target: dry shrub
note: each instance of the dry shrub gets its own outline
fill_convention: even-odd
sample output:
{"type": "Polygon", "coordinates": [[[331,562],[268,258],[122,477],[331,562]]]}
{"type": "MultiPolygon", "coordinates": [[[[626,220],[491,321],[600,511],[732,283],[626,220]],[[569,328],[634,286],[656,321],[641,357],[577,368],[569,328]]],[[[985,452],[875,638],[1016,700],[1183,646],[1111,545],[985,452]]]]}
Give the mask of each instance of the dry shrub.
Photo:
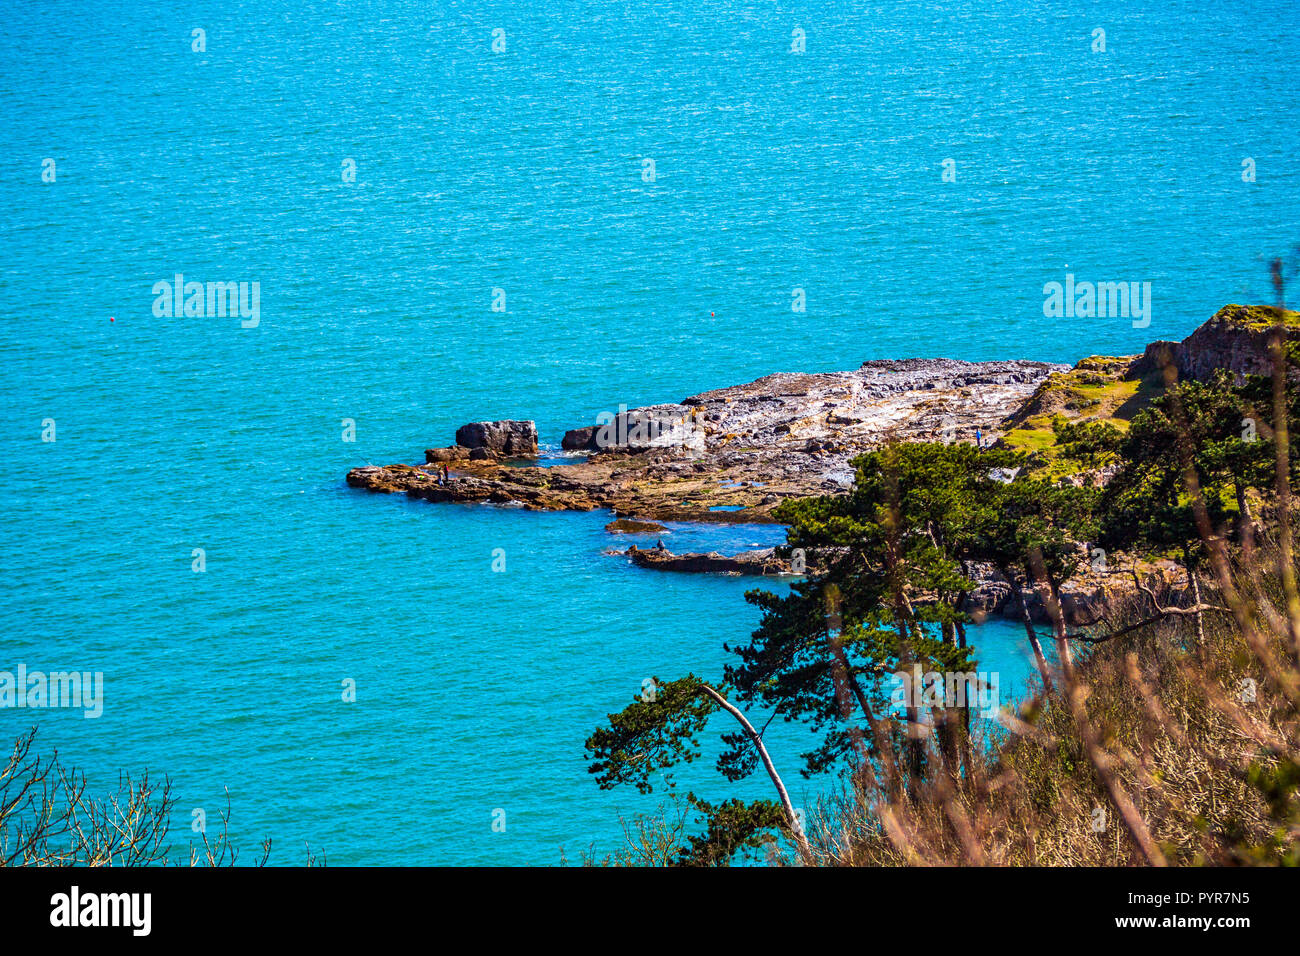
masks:
{"type": "Polygon", "coordinates": [[[1049,692],[1039,684],[1018,714],[1005,716],[1000,739],[974,741],[963,770],[954,770],[926,731],[930,773],[890,796],[873,771],[855,773],[853,786],[824,810],[813,834],[817,863],[828,865],[984,864],[1005,865],[1300,864],[1300,820],[1296,791],[1300,781],[1300,669],[1277,545],[1228,559],[1226,549],[1218,548],[1220,580],[1204,591],[1203,600],[1224,610],[1202,612],[1204,639],[1198,642],[1195,615],[1172,616],[1111,641],[1103,636],[1151,614],[1151,597],[1141,594],[1114,608],[1090,636],[1104,638],[1076,655],[1049,692]]]}

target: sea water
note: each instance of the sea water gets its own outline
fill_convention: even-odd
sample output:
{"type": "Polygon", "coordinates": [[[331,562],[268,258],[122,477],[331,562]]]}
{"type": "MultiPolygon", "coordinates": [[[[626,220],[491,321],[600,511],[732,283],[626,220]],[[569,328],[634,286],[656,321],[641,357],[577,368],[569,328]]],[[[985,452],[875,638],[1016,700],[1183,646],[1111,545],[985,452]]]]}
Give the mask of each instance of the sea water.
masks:
{"type": "MultiPolygon", "coordinates": [[[[498,507],[444,507],[347,489],[345,471],[363,463],[415,462],[471,419],[534,418],[545,444],[619,406],[670,401],[774,372],[852,369],[868,359],[934,356],[1070,361],[1184,336],[1226,302],[1269,300],[1265,258],[1294,248],[1300,221],[1294,4],[1283,2],[838,4],[264,2],[256,4],[10,2],[0,20],[0,529],[0,668],[102,673],[103,716],[62,709],[0,711],[5,740],[39,723],[39,747],[83,768],[101,793],[126,769],[170,775],[177,800],[172,843],[182,849],[199,808],[211,824],[230,790],[233,835],[248,855],[262,835],[274,838],[272,862],[301,863],[308,842],[337,864],[546,864],[618,848],[621,816],[654,810],[663,796],[599,790],[585,770],[583,739],[654,677],[715,677],[759,619],[742,593],[780,581],[653,573],[610,554],[605,514],[539,514],[498,507]],[[1121,316],[1046,318],[1044,286],[1067,279],[1151,284],[1149,326],[1121,316]],[[258,321],[198,304],[192,315],[157,314],[158,282],[258,283],[258,321]]],[[[1011,697],[1030,671],[1022,631],[1001,621],[971,631],[982,662],[1011,697]]],[[[777,718],[767,735],[797,805],[810,808],[828,784],[797,774],[809,734],[777,718]]],[[[664,543],[735,551],[779,540],[779,528],[677,526],[664,543]]],[[[771,796],[762,776],[733,787],[704,760],[680,778],[707,799],[771,796]]]]}

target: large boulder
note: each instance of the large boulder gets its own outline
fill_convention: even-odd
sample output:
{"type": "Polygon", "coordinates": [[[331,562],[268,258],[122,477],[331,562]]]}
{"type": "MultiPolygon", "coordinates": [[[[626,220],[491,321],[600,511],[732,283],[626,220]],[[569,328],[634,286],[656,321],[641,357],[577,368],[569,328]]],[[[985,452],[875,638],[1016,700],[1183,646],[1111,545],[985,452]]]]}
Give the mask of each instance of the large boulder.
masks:
{"type": "Polygon", "coordinates": [[[531,421],[503,420],[502,421],[474,422],[461,426],[456,433],[456,445],[471,450],[471,458],[476,449],[483,449],[486,455],[501,457],[535,457],[538,452],[538,440],[535,422],[531,421]]]}
{"type": "Polygon", "coordinates": [[[594,425],[567,431],[564,435],[560,446],[565,450],[572,451],[589,450],[594,451],[599,450],[596,437],[600,427],[594,425]]]}
{"type": "Polygon", "coordinates": [[[694,409],[684,404],[665,403],[622,411],[616,415],[608,413],[598,419],[598,424],[567,431],[562,440],[562,448],[571,451],[622,451],[638,453],[654,450],[704,449],[704,432],[697,424],[694,409]]]}
{"type": "Polygon", "coordinates": [[[426,449],[425,458],[426,463],[442,463],[465,460],[470,457],[469,449],[458,446],[449,446],[444,448],[426,449]]]}

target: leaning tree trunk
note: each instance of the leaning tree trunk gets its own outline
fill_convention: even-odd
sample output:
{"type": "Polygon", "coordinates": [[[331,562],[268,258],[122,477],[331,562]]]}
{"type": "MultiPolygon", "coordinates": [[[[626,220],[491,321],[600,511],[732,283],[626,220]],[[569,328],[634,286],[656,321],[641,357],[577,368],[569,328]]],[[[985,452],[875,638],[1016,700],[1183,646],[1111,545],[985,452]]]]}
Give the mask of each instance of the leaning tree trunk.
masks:
{"type": "MultiPolygon", "coordinates": [[[[836,678],[837,696],[840,696],[839,683],[843,682],[856,699],[870,729],[887,778],[890,795],[897,795],[901,784],[889,737],[884,726],[877,719],[853,671],[839,635],[843,629],[839,588],[833,583],[826,588],[827,612],[827,643],[839,672],[836,678]]],[[[850,723],[850,736],[861,751],[861,732],[850,723]]],[[[861,752],[864,773],[871,767],[867,753],[861,752]]],[[[844,719],[848,723],[851,713],[841,700],[841,708],[844,719]]]]}
{"type": "Polygon", "coordinates": [[[1067,637],[1067,623],[1065,619],[1065,608],[1057,582],[1048,576],[1047,586],[1049,600],[1048,609],[1052,624],[1060,658],[1063,667],[1068,669],[1073,667],[1073,660],[1067,637]]]}
{"type": "Polygon", "coordinates": [[[1046,689],[1050,691],[1053,687],[1048,666],[1021,590],[1011,575],[1003,571],[1003,575],[1011,584],[1026,632],[1027,636],[1035,655],[1035,660],[1046,689]]]}
{"type": "MultiPolygon", "coordinates": [[[[1199,608],[1202,605],[1198,574],[1189,566],[1187,571],[1191,586],[1195,606],[1199,608]]],[[[1199,648],[1203,648],[1205,643],[1205,636],[1203,622],[1203,611],[1197,610],[1194,615],[1196,640],[1199,648]]]]}
{"type": "MultiPolygon", "coordinates": [[[[923,766],[924,740],[921,735],[920,710],[915,704],[919,696],[914,690],[905,705],[906,729],[906,769],[910,778],[914,780],[920,778],[923,766]]],[[[899,663],[903,670],[909,670],[915,661],[912,651],[912,632],[914,619],[910,603],[901,593],[895,599],[895,625],[900,638],[899,663]]]]}
{"type": "Polygon", "coordinates": [[[702,684],[702,689],[720,706],[738,720],[747,736],[756,749],[763,764],[777,791],[802,861],[810,863],[812,859],[810,845],[783,783],[773,764],[760,735],[740,710],[733,705],[719,692],[707,684],[702,684]]]}
{"type": "Polygon", "coordinates": [[[1238,518],[1238,525],[1239,535],[1244,539],[1248,533],[1253,533],[1253,525],[1254,521],[1244,486],[1241,482],[1234,482],[1234,490],[1239,513],[1238,518]]]}

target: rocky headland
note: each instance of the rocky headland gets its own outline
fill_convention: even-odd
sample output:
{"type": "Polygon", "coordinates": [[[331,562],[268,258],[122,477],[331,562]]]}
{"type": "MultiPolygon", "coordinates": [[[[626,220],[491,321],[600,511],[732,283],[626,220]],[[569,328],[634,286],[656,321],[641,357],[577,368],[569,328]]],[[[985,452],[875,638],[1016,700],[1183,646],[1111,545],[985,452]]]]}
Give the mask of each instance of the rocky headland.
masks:
{"type": "MultiPolygon", "coordinates": [[[[1181,342],[1154,342],[1140,356],[1089,356],[1073,366],[1024,361],[974,363],[948,359],[871,360],[851,372],[775,373],[749,383],[708,391],[670,403],[610,413],[566,432],[561,446],[578,460],[546,468],[528,463],[538,455],[538,432],[533,421],[474,422],[457,429],[455,445],[427,449],[423,463],[357,467],[346,475],[349,486],[446,503],[491,503],[535,510],[611,510],[610,534],[654,534],[664,521],[771,522],[771,511],[785,499],[846,492],[853,484],[852,458],[890,441],[977,441],[1029,452],[1031,467],[1052,466],[1054,421],[1108,421],[1122,428],[1175,378],[1204,380],[1221,367],[1241,376],[1270,370],[1268,342],[1280,319],[1289,341],[1300,339],[1300,315],[1267,307],[1229,305],[1181,342]],[[438,476],[443,466],[455,469],[446,483],[438,476]]],[[[1172,562],[1097,570],[1085,569],[1065,586],[1062,597],[1068,622],[1082,626],[1097,620],[1118,595],[1135,592],[1132,568],[1153,588],[1178,597],[1186,574],[1172,562]]],[[[772,576],[795,573],[787,558],[772,548],[733,554],[680,552],[634,546],[614,552],[649,570],[772,576]]],[[[969,568],[977,587],[967,601],[973,618],[1018,613],[1013,589],[1019,588],[1033,619],[1044,622],[1047,612],[1036,590],[1024,582],[1008,581],[991,568],[969,568]]],[[[1069,479],[1070,462],[1055,462],[1069,479]]]]}
{"type": "Polygon", "coordinates": [[[746,384],[704,392],[675,403],[632,409],[566,433],[563,444],[567,451],[588,454],[573,464],[533,468],[514,460],[536,452],[536,428],[532,422],[475,422],[458,429],[456,445],[426,450],[423,464],[357,467],[346,476],[351,486],[378,492],[399,492],[434,502],[511,504],[537,510],[612,510],[616,516],[658,521],[764,522],[785,498],[842,492],[853,484],[852,458],[889,440],[975,441],[977,428],[986,444],[1001,435],[1001,425],[1052,373],[1069,367],[1026,361],[973,363],[946,359],[911,359],[868,362],[855,371],[819,373],[776,373],[746,384]],[[435,467],[445,463],[456,470],[449,483],[438,483],[435,467]]]}
{"type": "Polygon", "coordinates": [[[1132,368],[1133,375],[1144,375],[1171,366],[1180,378],[1205,382],[1218,369],[1228,370],[1238,379],[1245,375],[1268,375],[1272,369],[1269,347],[1270,338],[1281,322],[1290,343],[1300,339],[1300,314],[1267,306],[1244,306],[1235,304],[1224,307],[1181,342],[1156,341],[1148,345],[1142,356],[1137,357],[1132,368]]]}

